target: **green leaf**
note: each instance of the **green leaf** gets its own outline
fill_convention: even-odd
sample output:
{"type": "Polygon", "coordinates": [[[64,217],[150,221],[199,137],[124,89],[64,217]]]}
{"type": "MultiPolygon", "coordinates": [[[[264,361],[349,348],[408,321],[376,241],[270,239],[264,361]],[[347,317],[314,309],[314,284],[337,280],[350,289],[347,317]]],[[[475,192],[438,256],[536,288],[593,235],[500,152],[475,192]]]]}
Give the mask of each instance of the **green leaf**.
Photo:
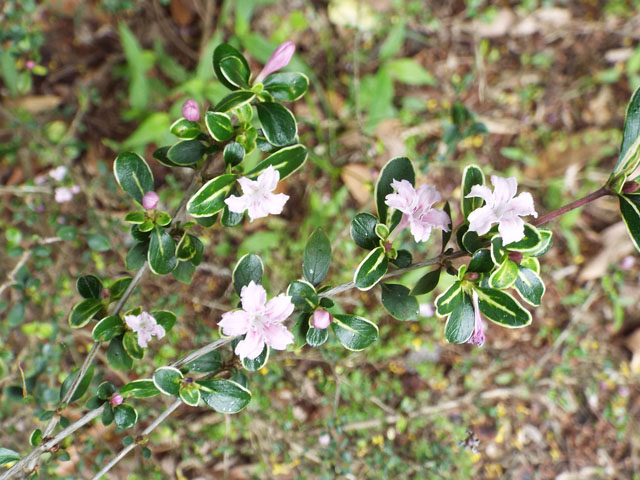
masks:
{"type": "Polygon", "coordinates": [[[131,406],[122,404],[117,406],[113,408],[114,418],[116,425],[120,428],[124,429],[132,427],[136,423],[138,419],[138,415],[136,410],[131,406]]]}
{"type": "Polygon", "coordinates": [[[243,66],[239,71],[240,75],[247,75],[246,77],[242,77],[245,83],[249,82],[250,69],[248,63],[244,57],[240,52],[230,45],[225,43],[226,44],[221,44],[214,50],[213,59],[213,65],[214,71],[218,79],[223,85],[232,90],[236,90],[238,86],[227,78],[221,67],[221,62],[226,59],[231,58],[237,59],[243,66]]]}
{"type": "Polygon", "coordinates": [[[244,216],[244,212],[242,213],[231,212],[226,204],[221,217],[221,224],[226,227],[233,227],[239,225],[242,221],[244,216]]]}
{"type": "Polygon", "coordinates": [[[322,345],[327,341],[328,337],[328,328],[324,329],[317,329],[313,327],[309,327],[306,334],[306,343],[313,347],[318,347],[322,345]]]}
{"type": "Polygon", "coordinates": [[[448,342],[458,344],[467,342],[473,333],[475,326],[475,319],[473,303],[468,294],[462,294],[460,300],[448,318],[445,327],[445,337],[448,342]]]}
{"type": "Polygon", "coordinates": [[[518,276],[515,282],[514,286],[523,300],[534,306],[539,306],[545,291],[545,286],[542,280],[536,272],[519,264],[518,269],[518,276]]]}
{"type": "Polygon", "coordinates": [[[201,357],[194,360],[185,365],[185,366],[189,371],[201,373],[213,373],[219,370],[222,365],[222,359],[220,353],[214,350],[214,351],[209,352],[201,357]]]}
{"type": "Polygon", "coordinates": [[[386,65],[393,77],[400,82],[412,85],[424,85],[435,86],[437,83],[435,77],[426,70],[416,60],[409,58],[402,58],[389,61],[386,65]]]}
{"type": "MultiPolygon", "coordinates": [[[[441,231],[442,237],[442,241],[441,252],[445,252],[446,246],[450,240],[453,232],[453,223],[448,226],[450,227],[448,231],[443,230],[441,231]]],[[[448,215],[449,219],[452,219],[450,205],[448,201],[444,203],[443,211],[448,215]]]]}
{"type": "Polygon", "coordinates": [[[485,185],[485,178],[481,169],[475,165],[470,165],[465,168],[462,177],[462,183],[461,187],[462,191],[461,196],[461,208],[464,219],[466,220],[470,213],[476,209],[482,207],[484,200],[478,197],[465,198],[471,191],[474,185],[485,185]]]}
{"type": "Polygon", "coordinates": [[[155,226],[152,231],[150,239],[148,254],[147,258],[151,271],[158,275],[162,275],[170,273],[177,266],[176,249],[176,244],[172,237],[161,227],[155,226]]]}
{"type": "Polygon", "coordinates": [[[122,319],[117,315],[112,315],[104,318],[97,323],[92,332],[92,336],[95,341],[108,341],[121,334],[124,332],[124,325],[122,319]]]}
{"type": "Polygon", "coordinates": [[[154,318],[158,324],[164,328],[165,332],[169,332],[173,327],[176,321],[176,314],[170,311],[163,310],[161,311],[152,311],[151,314],[154,318]]]}
{"type": "Polygon", "coordinates": [[[190,260],[197,254],[196,247],[193,241],[193,237],[185,232],[177,246],[176,253],[177,258],[182,261],[186,261],[190,260]]]}
{"type": "Polygon", "coordinates": [[[279,72],[268,75],[263,83],[264,89],[277,100],[284,102],[292,102],[298,100],[305,94],[308,89],[309,84],[309,80],[307,76],[301,73],[295,72],[279,72]]]}
{"type": "Polygon", "coordinates": [[[156,387],[152,379],[138,379],[130,382],[121,387],[119,393],[125,397],[140,398],[149,398],[157,395],[161,392],[156,387]]]}
{"type": "Polygon", "coordinates": [[[204,118],[206,126],[211,136],[218,142],[225,142],[231,139],[234,134],[233,126],[230,118],[227,114],[218,112],[207,111],[204,118]]]}
{"type": "Polygon", "coordinates": [[[179,391],[179,396],[182,401],[186,404],[190,406],[197,407],[200,401],[201,396],[200,391],[197,385],[193,384],[181,384],[179,391]]]}
{"type": "Polygon", "coordinates": [[[285,107],[280,104],[271,102],[263,102],[256,106],[258,115],[264,135],[271,144],[277,146],[287,146],[294,143],[298,133],[296,121],[294,115],[285,107]]]}
{"type": "Polygon", "coordinates": [[[372,344],[378,337],[378,328],[375,324],[364,318],[352,315],[333,315],[334,320],[331,324],[332,330],[342,345],[349,350],[354,351],[360,351],[372,344]]]}
{"type": "Polygon", "coordinates": [[[145,193],[154,189],[154,181],[152,173],[146,161],[140,155],[130,152],[124,152],[117,156],[114,162],[114,174],[117,182],[120,187],[135,200],[142,205],[142,198],[145,193]]]}
{"type": "Polygon", "coordinates": [[[35,429],[30,436],[29,443],[32,447],[35,447],[39,445],[42,441],[42,430],[38,429],[35,429]]]}
{"type": "Polygon", "coordinates": [[[270,348],[265,344],[261,353],[255,359],[243,358],[242,360],[242,364],[245,369],[249,371],[257,371],[263,368],[267,363],[269,358],[270,352],[270,348]]]}
{"type": "Polygon", "coordinates": [[[234,288],[237,294],[240,295],[243,286],[247,286],[252,281],[258,285],[260,285],[262,281],[263,271],[264,271],[262,261],[257,255],[251,254],[247,254],[240,259],[233,270],[232,277],[234,288]]]}
{"type": "Polygon", "coordinates": [[[144,350],[138,343],[137,333],[130,331],[125,331],[123,338],[123,346],[128,355],[133,358],[139,360],[144,357],[144,350]]]}
{"type": "Polygon", "coordinates": [[[491,247],[490,251],[492,260],[495,265],[501,265],[508,257],[508,253],[504,247],[502,243],[502,237],[498,236],[494,236],[491,240],[491,247]]]}
{"type": "Polygon", "coordinates": [[[407,250],[401,249],[397,251],[396,258],[390,260],[392,264],[399,268],[404,268],[409,267],[412,263],[412,254],[407,250]]]}
{"type": "Polygon", "coordinates": [[[434,290],[437,286],[439,282],[441,271],[440,267],[437,269],[429,272],[420,278],[410,293],[412,295],[422,295],[430,292],[434,290]]]}
{"type": "Polygon", "coordinates": [[[491,254],[490,250],[486,248],[483,248],[476,251],[473,255],[467,269],[468,272],[483,273],[488,273],[493,269],[494,265],[491,254]]]}
{"type": "Polygon", "coordinates": [[[372,250],[380,245],[380,241],[375,232],[375,228],[379,220],[374,215],[367,213],[359,213],[354,218],[351,224],[351,236],[355,243],[362,248],[369,250],[372,250]]]}
{"type": "Polygon", "coordinates": [[[625,118],[623,137],[619,155],[612,176],[622,173],[628,176],[637,167],[640,151],[640,88],[637,88],[634,92],[627,107],[625,118]]]}
{"type": "Polygon", "coordinates": [[[149,244],[148,242],[139,242],[132,247],[127,254],[126,259],[126,270],[136,270],[142,267],[146,261],[148,252],[149,244]]]}
{"type": "Polygon", "coordinates": [[[618,195],[621,214],[633,243],[638,250],[640,250],[640,194],[627,194],[625,195],[618,195]]]}
{"type": "Polygon", "coordinates": [[[130,223],[137,224],[142,224],[146,219],[146,213],[141,211],[135,211],[127,213],[124,220],[130,223]]]}
{"type": "Polygon", "coordinates": [[[386,196],[394,191],[390,184],[395,180],[399,181],[403,180],[407,180],[413,185],[415,185],[415,170],[411,161],[405,157],[395,157],[386,164],[381,171],[378,178],[375,189],[375,196],[378,215],[380,222],[387,224],[389,223],[388,215],[389,209],[385,202],[386,196]]]}
{"type": "Polygon", "coordinates": [[[419,309],[419,305],[416,297],[411,295],[409,288],[398,284],[381,284],[382,292],[381,299],[384,307],[390,315],[399,320],[408,321],[414,321],[418,319],[419,309]]]}
{"type": "Polygon", "coordinates": [[[187,211],[194,217],[210,217],[223,209],[225,205],[224,200],[234,187],[236,180],[235,174],[225,174],[210,180],[199,189],[187,203],[187,211]]]}
{"type": "Polygon", "coordinates": [[[109,300],[112,302],[117,300],[121,298],[131,283],[132,277],[126,276],[128,277],[123,277],[118,279],[111,284],[109,291],[110,297],[109,295],[109,300]]]}
{"type": "Polygon", "coordinates": [[[510,251],[516,251],[524,253],[536,252],[539,249],[542,238],[537,228],[529,224],[524,224],[524,238],[516,242],[512,242],[504,246],[510,251]]]}
{"type": "Polygon", "coordinates": [[[9,49],[0,49],[0,73],[12,97],[16,97],[18,94],[18,82],[19,76],[16,67],[16,63],[12,53],[9,49]]]}
{"type": "Polygon", "coordinates": [[[229,380],[200,380],[195,382],[202,387],[201,392],[201,396],[205,403],[215,410],[221,413],[236,413],[243,409],[251,401],[251,392],[236,382],[229,380]]]}
{"type": "Polygon", "coordinates": [[[240,164],[243,160],[245,156],[245,150],[243,146],[239,143],[235,142],[229,142],[225,147],[223,153],[223,158],[226,165],[232,167],[240,164]]]}
{"type": "Polygon", "coordinates": [[[106,404],[102,414],[101,419],[105,427],[113,423],[114,417],[114,415],[112,407],[108,404],[106,404]]]}
{"type": "Polygon", "coordinates": [[[76,282],[76,288],[78,292],[82,297],[86,298],[101,299],[102,297],[101,295],[103,288],[102,282],[94,275],[87,275],[78,278],[76,282]]]}
{"type": "Polygon", "coordinates": [[[390,232],[389,227],[388,228],[386,224],[379,223],[375,226],[374,231],[377,237],[381,240],[386,240],[389,236],[390,232]]]}
{"type": "Polygon", "coordinates": [[[519,328],[530,324],[532,320],[531,314],[519,304],[515,298],[509,294],[499,290],[484,288],[475,288],[476,292],[478,293],[480,310],[488,319],[503,326],[511,328],[519,328]]]}
{"type": "Polygon", "coordinates": [[[166,146],[156,149],[152,154],[153,158],[154,158],[160,163],[166,166],[171,168],[182,167],[196,168],[196,165],[188,165],[186,166],[180,165],[172,161],[168,158],[167,154],[171,146],[166,146]]]}
{"type": "Polygon", "coordinates": [[[306,147],[299,144],[283,148],[272,154],[260,163],[252,170],[245,175],[250,178],[255,178],[267,168],[272,165],[280,174],[280,180],[282,180],[290,175],[300,168],[306,161],[308,154],[306,147]]]}
{"type": "Polygon", "coordinates": [[[228,82],[238,88],[248,88],[249,86],[248,81],[251,73],[244,60],[235,56],[229,56],[219,61],[219,70],[228,82]]]}
{"type": "Polygon", "coordinates": [[[15,462],[21,459],[21,455],[12,450],[6,448],[0,447],[0,467],[10,463],[15,462]]]}
{"type": "Polygon", "coordinates": [[[133,366],[133,360],[127,353],[124,348],[122,343],[123,339],[123,336],[119,336],[112,339],[106,352],[106,357],[108,362],[111,367],[117,370],[130,370],[133,366]]]}
{"type": "MultiPolygon", "coordinates": [[[[79,383],[77,388],[69,400],[68,404],[79,399],[85,394],[89,387],[93,378],[95,369],[93,365],[91,365],[86,372],[79,383]]],[[[79,370],[76,370],[63,381],[60,390],[60,402],[62,400],[69,390],[79,373],[79,370]]]]}
{"type": "Polygon", "coordinates": [[[527,252],[527,255],[531,257],[539,257],[543,255],[552,247],[553,243],[553,235],[550,230],[541,228],[537,230],[541,237],[541,240],[537,248],[532,251],[527,252]]]}
{"type": "Polygon", "coordinates": [[[518,264],[512,260],[506,259],[491,275],[489,278],[489,283],[492,288],[501,289],[505,289],[511,287],[518,277],[518,264]]]}
{"type": "Polygon", "coordinates": [[[318,306],[318,296],[314,287],[305,281],[299,280],[301,281],[295,281],[290,284],[287,290],[287,295],[292,297],[291,300],[297,309],[307,312],[313,311],[318,306]]]}
{"type": "Polygon", "coordinates": [[[110,398],[116,391],[115,387],[111,382],[106,381],[101,383],[98,387],[96,391],[97,393],[97,397],[102,400],[106,400],[110,398]]]}
{"type": "Polygon", "coordinates": [[[303,256],[303,275],[305,279],[313,285],[317,285],[321,283],[327,275],[331,262],[331,245],[329,240],[323,229],[319,227],[314,232],[309,239],[306,244],[303,256]]]}
{"type": "Polygon", "coordinates": [[[453,311],[461,301],[462,289],[462,285],[460,281],[456,281],[444,292],[437,297],[435,302],[437,314],[440,316],[444,316],[453,312],[453,311]]]}
{"type": "Polygon", "coordinates": [[[219,103],[214,106],[213,110],[217,112],[229,112],[240,107],[249,103],[255,98],[255,93],[248,91],[237,91],[228,95],[222,99],[219,103]]]}
{"type": "Polygon", "coordinates": [[[68,318],[69,323],[72,328],[80,328],[84,326],[99,312],[105,307],[101,300],[93,298],[87,298],[74,306],[68,318]]]}
{"type": "Polygon", "coordinates": [[[469,253],[473,253],[484,246],[486,244],[478,235],[475,231],[467,231],[462,237],[462,244],[465,250],[469,252],[469,253]]]}
{"type": "Polygon", "coordinates": [[[170,132],[174,135],[180,138],[185,139],[193,139],[202,133],[200,127],[200,126],[197,122],[189,121],[184,118],[180,118],[173,123],[170,127],[170,132]]]}
{"type": "Polygon", "coordinates": [[[359,265],[354,275],[354,283],[359,290],[365,291],[370,289],[378,283],[387,272],[389,263],[385,251],[383,247],[377,247],[371,251],[359,265]]]}
{"type": "Polygon", "coordinates": [[[87,237],[87,242],[90,249],[99,252],[105,252],[111,250],[111,246],[110,242],[108,238],[102,235],[94,234],[89,234],[85,237],[87,237]]]}
{"type": "Polygon", "coordinates": [[[199,140],[191,139],[189,140],[182,140],[173,145],[167,152],[167,156],[174,164],[181,166],[189,166],[197,164],[202,158],[206,151],[205,147],[199,140]]]}
{"type": "Polygon", "coordinates": [[[166,395],[178,396],[181,382],[184,378],[182,373],[176,368],[167,366],[158,368],[154,373],[153,378],[153,383],[160,392],[166,395]]]}

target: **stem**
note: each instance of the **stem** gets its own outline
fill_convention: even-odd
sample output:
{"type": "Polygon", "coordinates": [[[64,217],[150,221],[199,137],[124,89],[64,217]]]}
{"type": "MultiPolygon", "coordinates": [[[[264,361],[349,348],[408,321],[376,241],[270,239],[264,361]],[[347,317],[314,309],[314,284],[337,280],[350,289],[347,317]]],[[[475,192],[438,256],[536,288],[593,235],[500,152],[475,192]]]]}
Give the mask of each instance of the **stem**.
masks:
{"type": "Polygon", "coordinates": [[[532,222],[531,222],[535,227],[543,224],[574,209],[579,208],[597,199],[611,194],[607,187],[603,186],[598,190],[580,199],[570,203],[539,218],[532,222]]]}

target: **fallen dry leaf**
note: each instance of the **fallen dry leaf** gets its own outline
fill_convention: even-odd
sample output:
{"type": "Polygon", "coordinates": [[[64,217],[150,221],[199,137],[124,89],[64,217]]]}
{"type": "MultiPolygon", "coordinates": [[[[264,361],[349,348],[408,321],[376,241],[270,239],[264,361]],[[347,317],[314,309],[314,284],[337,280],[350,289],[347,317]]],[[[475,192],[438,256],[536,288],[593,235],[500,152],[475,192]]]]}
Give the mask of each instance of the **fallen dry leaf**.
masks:
{"type": "Polygon", "coordinates": [[[370,168],[364,164],[347,164],[342,170],[341,175],[341,179],[358,204],[363,205],[370,201],[373,182],[373,176],[370,168]]]}
{"type": "Polygon", "coordinates": [[[618,222],[601,232],[600,236],[602,245],[602,250],[590,261],[582,268],[577,279],[581,282],[598,279],[605,275],[609,269],[610,265],[619,263],[621,259],[630,254],[634,251],[634,247],[628,235],[624,222],[618,222]]]}

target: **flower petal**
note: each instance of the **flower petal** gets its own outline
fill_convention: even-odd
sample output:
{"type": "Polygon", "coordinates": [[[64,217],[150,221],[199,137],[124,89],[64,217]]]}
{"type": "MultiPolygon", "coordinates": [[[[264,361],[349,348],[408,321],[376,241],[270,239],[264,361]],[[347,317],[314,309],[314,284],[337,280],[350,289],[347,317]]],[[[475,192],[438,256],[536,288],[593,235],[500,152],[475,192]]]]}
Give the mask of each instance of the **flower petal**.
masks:
{"type": "Polygon", "coordinates": [[[481,198],[485,201],[487,205],[491,206],[494,203],[493,198],[493,194],[489,188],[485,186],[481,185],[473,185],[469,194],[466,195],[465,198],[472,198],[476,197],[481,198]]]}
{"type": "Polygon", "coordinates": [[[257,188],[263,193],[272,192],[277,186],[280,176],[279,172],[271,165],[258,176],[257,181],[257,188]]]}
{"type": "Polygon", "coordinates": [[[429,209],[428,211],[420,216],[420,220],[424,223],[430,224],[433,228],[440,228],[445,231],[450,231],[451,220],[448,214],[442,210],[434,209],[429,209]]]}
{"type": "Polygon", "coordinates": [[[511,243],[516,242],[524,238],[524,221],[516,215],[512,214],[510,215],[504,215],[500,220],[498,230],[502,238],[503,245],[507,245],[511,243]]]}
{"type": "Polygon", "coordinates": [[[137,337],[138,345],[143,348],[146,348],[148,345],[148,341],[150,341],[152,337],[153,336],[149,333],[145,331],[140,331],[138,332],[137,333],[137,337]]]}
{"type": "Polygon", "coordinates": [[[285,205],[289,198],[289,196],[281,193],[282,194],[271,194],[267,197],[267,201],[265,203],[265,207],[268,211],[269,215],[270,214],[276,215],[281,213],[285,205]]]}
{"type": "Polygon", "coordinates": [[[532,215],[537,218],[538,215],[535,209],[533,199],[530,193],[526,192],[522,192],[518,196],[511,200],[510,205],[510,209],[517,215],[523,216],[526,215],[532,215]]]}
{"type": "Polygon", "coordinates": [[[222,315],[222,319],[218,322],[218,326],[222,329],[222,334],[229,336],[238,336],[247,333],[250,323],[251,316],[243,310],[234,310],[236,311],[227,312],[222,315]]]}
{"type": "Polygon", "coordinates": [[[489,206],[484,206],[471,212],[468,217],[469,225],[469,231],[473,231],[480,235],[486,234],[490,230],[492,223],[498,222],[498,220],[493,211],[489,206]]]}
{"type": "Polygon", "coordinates": [[[241,196],[231,196],[225,199],[225,203],[228,207],[230,212],[238,213],[242,213],[248,208],[247,201],[247,195],[241,196]]]}
{"type": "Polygon", "coordinates": [[[417,190],[417,202],[418,208],[424,210],[429,208],[435,203],[440,202],[442,198],[441,194],[434,186],[426,184],[422,184],[417,190]]]}
{"type": "Polygon", "coordinates": [[[491,178],[492,183],[494,186],[494,205],[502,205],[509,202],[515,195],[517,190],[517,181],[515,177],[505,178],[493,175],[491,178]]]}
{"type": "Polygon", "coordinates": [[[135,333],[140,327],[140,316],[132,315],[125,315],[124,318],[125,322],[129,328],[131,328],[135,333]]]}
{"type": "Polygon", "coordinates": [[[291,296],[281,294],[268,301],[263,315],[271,322],[282,322],[292,314],[294,309],[294,306],[291,300],[291,296]]]}
{"type": "Polygon", "coordinates": [[[261,354],[265,343],[263,334],[254,329],[252,329],[247,332],[246,338],[239,342],[235,349],[235,353],[242,359],[247,358],[253,360],[261,354]]]}
{"type": "Polygon", "coordinates": [[[405,180],[398,181],[393,179],[391,186],[397,193],[388,194],[385,198],[385,203],[390,207],[401,211],[404,213],[411,213],[412,206],[417,203],[415,190],[409,181],[405,180]]]}
{"type": "Polygon", "coordinates": [[[263,331],[266,343],[272,348],[276,350],[282,350],[286,349],[287,345],[292,344],[294,340],[293,334],[287,330],[287,329],[284,325],[277,323],[272,323],[264,326],[264,330],[263,331]]]}
{"type": "Polygon", "coordinates": [[[247,195],[248,194],[252,194],[259,190],[259,186],[258,181],[250,179],[246,177],[241,177],[237,180],[240,185],[242,189],[243,194],[247,195]]]}
{"type": "Polygon", "coordinates": [[[247,285],[242,287],[240,295],[242,303],[242,307],[247,313],[252,314],[260,313],[264,308],[266,301],[266,292],[263,286],[256,284],[253,280],[247,285]]]}
{"type": "Polygon", "coordinates": [[[427,241],[430,237],[432,229],[432,225],[419,219],[415,217],[410,217],[409,221],[410,223],[410,230],[416,242],[423,242],[427,241]]]}

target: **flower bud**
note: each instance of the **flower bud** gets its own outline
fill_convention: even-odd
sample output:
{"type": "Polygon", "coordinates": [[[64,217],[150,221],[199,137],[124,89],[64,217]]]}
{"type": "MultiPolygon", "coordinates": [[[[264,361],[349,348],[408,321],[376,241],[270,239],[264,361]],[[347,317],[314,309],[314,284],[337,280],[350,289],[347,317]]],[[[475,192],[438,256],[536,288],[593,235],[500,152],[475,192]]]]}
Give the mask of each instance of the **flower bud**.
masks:
{"type": "Polygon", "coordinates": [[[322,330],[328,328],[328,327],[333,319],[331,315],[325,310],[316,310],[313,314],[311,321],[311,323],[314,328],[322,330]]]}
{"type": "Polygon", "coordinates": [[[119,393],[116,392],[110,397],[109,402],[113,408],[114,407],[121,405],[123,402],[123,396],[119,393]]]}
{"type": "Polygon", "coordinates": [[[508,255],[509,259],[514,262],[520,264],[523,258],[523,254],[520,252],[514,251],[510,251],[508,255]]]}
{"type": "Polygon", "coordinates": [[[197,122],[200,120],[200,112],[198,103],[193,99],[189,99],[184,102],[182,109],[182,114],[185,119],[190,121],[197,122]]]}
{"type": "Polygon", "coordinates": [[[25,65],[27,69],[31,71],[36,65],[36,63],[32,60],[28,60],[25,65]]]}
{"type": "Polygon", "coordinates": [[[626,182],[625,182],[622,188],[622,193],[633,193],[639,190],[640,188],[640,184],[634,181],[628,181],[626,182]]]}
{"type": "Polygon", "coordinates": [[[153,191],[149,191],[144,194],[142,201],[142,205],[145,210],[151,210],[153,209],[158,205],[159,197],[157,193],[153,191]]]}
{"type": "Polygon", "coordinates": [[[290,41],[286,41],[278,46],[274,51],[261,71],[256,78],[254,83],[260,83],[270,74],[288,65],[296,49],[296,47],[294,43],[290,41]]]}

